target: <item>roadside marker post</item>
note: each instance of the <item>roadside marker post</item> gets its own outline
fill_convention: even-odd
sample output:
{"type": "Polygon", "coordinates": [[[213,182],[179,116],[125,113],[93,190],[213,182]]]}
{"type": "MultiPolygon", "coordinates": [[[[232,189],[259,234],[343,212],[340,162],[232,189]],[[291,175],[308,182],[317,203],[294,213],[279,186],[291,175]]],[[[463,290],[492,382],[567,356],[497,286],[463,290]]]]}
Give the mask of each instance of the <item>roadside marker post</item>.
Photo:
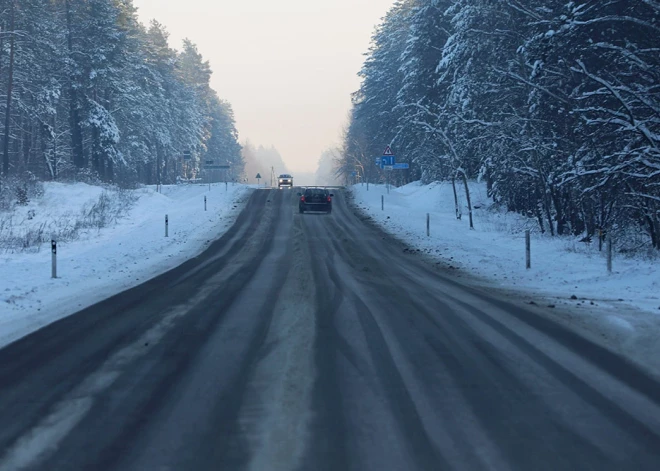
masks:
{"type": "Polygon", "coordinates": [[[55,239],[51,240],[52,262],[52,278],[55,279],[57,278],[57,243],[55,239]]]}
{"type": "Polygon", "coordinates": [[[426,219],[427,237],[430,237],[430,213],[427,213],[426,219]]]}
{"type": "Polygon", "coordinates": [[[381,208],[383,212],[384,210],[384,195],[381,195],[381,208]]]}
{"type": "Polygon", "coordinates": [[[165,215],[165,236],[166,238],[170,236],[168,234],[169,224],[169,220],[168,215],[165,215]]]}
{"type": "Polygon", "coordinates": [[[204,211],[207,211],[207,198],[208,197],[204,196],[204,211]]]}
{"type": "Polygon", "coordinates": [[[526,246],[526,269],[531,269],[531,235],[530,230],[526,230],[525,234],[526,246]]]}
{"type": "Polygon", "coordinates": [[[608,230],[607,239],[607,269],[608,273],[612,274],[613,265],[612,261],[613,257],[613,250],[612,237],[608,230]]]}

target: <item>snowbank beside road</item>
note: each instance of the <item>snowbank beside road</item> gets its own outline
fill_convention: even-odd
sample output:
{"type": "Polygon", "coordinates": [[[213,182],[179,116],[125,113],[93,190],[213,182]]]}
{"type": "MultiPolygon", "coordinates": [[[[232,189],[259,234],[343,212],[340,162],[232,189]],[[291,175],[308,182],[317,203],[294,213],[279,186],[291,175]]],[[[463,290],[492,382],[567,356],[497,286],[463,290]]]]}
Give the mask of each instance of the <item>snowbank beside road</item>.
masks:
{"type": "MultiPolygon", "coordinates": [[[[180,264],[199,253],[212,241],[220,237],[231,225],[249,195],[250,186],[217,184],[213,185],[193,185],[165,186],[160,194],[152,188],[136,190],[137,202],[116,225],[98,230],[88,229],[82,232],[76,240],[58,244],[58,279],[52,280],[50,246],[43,246],[37,253],[0,253],[0,347],[41,327],[119,292],[137,285],[180,264]],[[169,216],[169,237],[165,238],[165,214],[169,216]],[[207,211],[204,211],[204,196],[207,196],[207,211]]],[[[45,185],[45,194],[40,200],[15,210],[14,220],[22,224],[61,225],[98,200],[103,190],[98,187],[82,184],[69,185],[50,183],[45,185]],[[34,211],[28,219],[18,212],[34,211]]]]}
{"type": "MultiPolygon", "coordinates": [[[[615,255],[612,274],[608,274],[605,251],[599,253],[597,243],[585,244],[574,238],[562,238],[541,234],[536,223],[517,214],[493,211],[484,184],[471,182],[470,189],[474,210],[474,230],[470,230],[467,209],[462,205],[462,220],[456,220],[452,187],[450,183],[421,184],[417,182],[387,192],[383,185],[358,185],[352,187],[355,205],[372,218],[382,228],[406,243],[412,251],[425,252],[455,271],[457,277],[471,275],[483,286],[518,291],[542,308],[547,306],[568,307],[572,313],[581,312],[582,316],[571,316],[570,322],[611,337],[621,344],[630,343],[632,336],[652,350],[655,336],[660,329],[660,271],[658,262],[615,255]],[[532,229],[532,270],[525,269],[525,229],[532,229]],[[431,217],[431,237],[426,236],[426,213],[431,217]],[[385,196],[385,209],[381,211],[381,196],[385,196]],[[649,334],[648,340],[640,338],[649,334]]],[[[460,201],[465,202],[463,189],[458,186],[460,201]]],[[[641,358],[645,353],[637,350],[634,356],[641,358]]]]}
{"type": "Polygon", "coordinates": [[[575,296],[615,306],[619,303],[625,303],[660,314],[660,272],[658,262],[615,256],[613,274],[607,274],[605,251],[599,253],[597,243],[589,244],[582,243],[573,238],[561,238],[540,234],[536,229],[536,222],[516,214],[489,210],[491,203],[486,195],[485,185],[472,183],[470,188],[474,209],[474,230],[469,229],[467,209],[462,207],[462,220],[456,219],[451,185],[439,183],[423,186],[417,182],[388,192],[383,186],[370,185],[370,191],[360,185],[353,187],[355,203],[384,228],[417,249],[430,253],[453,266],[484,278],[488,283],[502,287],[525,289],[551,297],[568,298],[575,296]],[[532,229],[532,270],[526,270],[524,233],[527,228],[532,229]],[[431,237],[426,236],[426,213],[431,217],[431,237]],[[381,195],[385,195],[385,210],[381,211],[381,195]]]}

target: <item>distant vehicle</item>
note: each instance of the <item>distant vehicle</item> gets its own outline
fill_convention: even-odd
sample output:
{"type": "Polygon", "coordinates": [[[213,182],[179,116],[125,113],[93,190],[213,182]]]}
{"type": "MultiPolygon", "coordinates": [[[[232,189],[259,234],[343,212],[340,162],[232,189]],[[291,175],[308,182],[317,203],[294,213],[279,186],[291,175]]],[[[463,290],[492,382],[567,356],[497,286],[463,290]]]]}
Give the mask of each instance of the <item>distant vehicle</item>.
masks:
{"type": "Polygon", "coordinates": [[[332,209],[332,197],[335,196],[326,189],[322,188],[308,188],[302,193],[297,193],[300,197],[299,206],[299,212],[304,213],[307,211],[314,211],[331,213],[332,209]]]}
{"type": "Polygon", "coordinates": [[[287,188],[292,188],[293,186],[293,178],[291,175],[287,174],[283,174],[278,176],[278,188],[289,187],[287,188]]]}

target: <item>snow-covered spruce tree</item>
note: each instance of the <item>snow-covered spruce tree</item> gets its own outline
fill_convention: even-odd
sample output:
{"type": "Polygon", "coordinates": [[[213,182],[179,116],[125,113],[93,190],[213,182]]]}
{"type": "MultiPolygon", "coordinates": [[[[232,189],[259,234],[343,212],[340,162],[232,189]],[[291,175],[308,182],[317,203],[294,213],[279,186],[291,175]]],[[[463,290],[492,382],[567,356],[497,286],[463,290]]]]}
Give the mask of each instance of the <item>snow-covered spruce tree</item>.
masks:
{"type": "MultiPolygon", "coordinates": [[[[392,144],[396,146],[406,141],[396,139],[400,128],[400,116],[395,112],[397,91],[401,88],[402,74],[400,70],[400,58],[409,36],[408,17],[410,10],[410,0],[396,3],[386,16],[383,23],[377,28],[372,37],[372,44],[362,69],[359,74],[362,80],[361,88],[352,96],[354,107],[344,138],[342,157],[339,167],[341,178],[348,179],[353,171],[358,171],[372,182],[381,179],[380,172],[375,165],[374,158],[382,153],[386,145],[392,144]]],[[[403,158],[404,150],[396,147],[397,151],[403,158]]]]}
{"type": "Polygon", "coordinates": [[[343,167],[349,172],[362,155],[378,154],[381,140],[393,135],[398,153],[411,159],[425,181],[457,175],[485,177],[492,196],[510,209],[535,218],[543,232],[593,235],[601,229],[622,234],[642,228],[655,248],[660,241],[659,209],[658,98],[659,3],[646,0],[627,0],[562,2],[558,0],[455,0],[405,0],[395,5],[378,29],[362,72],[363,84],[354,97],[354,108],[344,144],[343,167]]]}
{"type": "Polygon", "coordinates": [[[534,90],[530,97],[536,115],[545,125],[546,141],[553,146],[547,152],[555,157],[549,192],[558,232],[595,234],[599,228],[611,231],[615,226],[631,228],[644,224],[654,246],[658,247],[657,231],[658,209],[656,204],[659,169],[657,154],[658,116],[657,94],[658,56],[655,52],[659,46],[657,5],[641,1],[631,1],[555,3],[552,9],[543,9],[543,21],[535,20],[539,28],[524,44],[525,61],[533,71],[531,77],[534,90]]]}
{"type": "Polygon", "coordinates": [[[206,144],[206,151],[203,155],[203,160],[210,159],[229,164],[231,167],[230,173],[234,179],[240,179],[244,172],[245,164],[241,151],[241,147],[238,141],[238,133],[235,126],[233,111],[229,103],[218,98],[214,91],[211,90],[209,106],[209,114],[211,119],[210,126],[210,137],[206,144]]]}
{"type": "Polygon", "coordinates": [[[425,181],[443,179],[449,177],[452,171],[450,162],[454,162],[451,143],[447,139],[446,121],[442,118],[447,98],[447,86],[439,81],[438,66],[443,58],[443,49],[452,32],[451,20],[445,13],[452,3],[447,0],[416,0],[410,3],[409,21],[409,36],[400,57],[402,78],[401,86],[397,92],[397,104],[396,111],[399,117],[401,131],[398,140],[406,155],[419,167],[420,173],[425,181]]]}
{"type": "Polygon", "coordinates": [[[220,101],[208,85],[209,66],[202,91],[189,72],[205,61],[191,53],[195,45],[185,43],[181,54],[170,48],[164,28],[156,23],[147,30],[138,21],[132,0],[0,0],[0,82],[5,92],[12,89],[0,103],[2,143],[7,149],[4,173],[18,174],[28,171],[42,178],[55,179],[87,174],[108,181],[173,182],[182,171],[180,163],[184,150],[193,151],[196,160],[185,168],[193,174],[199,172],[199,159],[215,133],[233,162],[238,154],[234,120],[229,106],[220,101]]]}

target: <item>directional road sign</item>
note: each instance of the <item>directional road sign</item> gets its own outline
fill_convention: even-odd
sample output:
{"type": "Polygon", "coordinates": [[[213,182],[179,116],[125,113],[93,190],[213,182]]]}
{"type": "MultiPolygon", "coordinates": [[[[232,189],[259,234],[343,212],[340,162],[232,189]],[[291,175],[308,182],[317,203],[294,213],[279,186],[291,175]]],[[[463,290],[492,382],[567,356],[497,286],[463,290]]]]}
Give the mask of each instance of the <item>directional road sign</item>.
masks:
{"type": "Polygon", "coordinates": [[[395,156],[391,155],[387,156],[385,154],[382,158],[381,156],[381,166],[390,166],[395,164],[395,156]]]}

